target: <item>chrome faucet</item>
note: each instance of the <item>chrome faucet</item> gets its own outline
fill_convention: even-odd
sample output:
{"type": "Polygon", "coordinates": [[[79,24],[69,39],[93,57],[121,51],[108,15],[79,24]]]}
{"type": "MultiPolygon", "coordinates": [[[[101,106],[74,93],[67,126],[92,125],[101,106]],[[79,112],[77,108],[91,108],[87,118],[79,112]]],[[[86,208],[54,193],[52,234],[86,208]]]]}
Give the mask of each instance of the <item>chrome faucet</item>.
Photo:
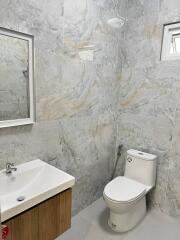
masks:
{"type": "Polygon", "coordinates": [[[18,168],[14,167],[14,163],[12,163],[8,162],[7,164],[6,162],[6,174],[9,174],[13,172],[11,171],[16,171],[17,169],[18,168]]]}

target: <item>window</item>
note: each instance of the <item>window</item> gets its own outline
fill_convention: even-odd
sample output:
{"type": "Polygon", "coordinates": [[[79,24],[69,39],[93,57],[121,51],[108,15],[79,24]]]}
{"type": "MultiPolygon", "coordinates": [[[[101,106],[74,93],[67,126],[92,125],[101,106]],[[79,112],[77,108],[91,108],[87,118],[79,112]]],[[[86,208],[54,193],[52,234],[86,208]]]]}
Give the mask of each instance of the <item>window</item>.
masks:
{"type": "Polygon", "coordinates": [[[171,23],[173,24],[164,25],[164,30],[162,46],[161,59],[162,60],[173,60],[180,59],[180,23],[171,23]]]}

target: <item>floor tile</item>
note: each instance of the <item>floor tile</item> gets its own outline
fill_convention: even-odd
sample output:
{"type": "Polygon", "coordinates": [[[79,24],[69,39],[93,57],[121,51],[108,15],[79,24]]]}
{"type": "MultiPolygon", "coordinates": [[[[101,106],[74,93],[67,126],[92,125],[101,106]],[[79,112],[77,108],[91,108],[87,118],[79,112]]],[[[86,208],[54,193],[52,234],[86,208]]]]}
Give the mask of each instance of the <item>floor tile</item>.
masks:
{"type": "Polygon", "coordinates": [[[95,224],[92,224],[91,227],[88,232],[85,238],[85,240],[122,240],[124,239],[124,235],[110,231],[108,226],[108,228],[106,228],[103,226],[95,224]]]}
{"type": "Polygon", "coordinates": [[[133,230],[128,233],[126,233],[125,240],[145,240],[143,239],[150,240],[171,240],[169,239],[175,240],[179,240],[180,238],[180,219],[174,219],[167,216],[159,212],[159,210],[153,210],[149,212],[148,212],[146,216],[138,226],[136,226],[134,230],[133,230]]]}
{"type": "Polygon", "coordinates": [[[102,198],[101,198],[88,207],[82,211],[72,219],[72,228],[65,233],[60,237],[55,240],[180,240],[180,218],[178,219],[172,218],[167,216],[163,214],[158,210],[154,209],[147,213],[146,217],[131,231],[127,233],[116,233],[110,229],[107,223],[109,214],[109,209],[107,209],[105,204],[102,198]]]}
{"type": "Polygon", "coordinates": [[[91,226],[91,223],[85,219],[78,215],[72,218],[72,224],[71,229],[70,229],[61,236],[56,239],[57,240],[84,240],[91,226]]]}
{"type": "Polygon", "coordinates": [[[79,215],[81,216],[92,223],[94,222],[98,222],[101,221],[102,217],[101,215],[103,215],[106,210],[107,213],[107,209],[104,201],[103,198],[100,198],[91,205],[85,209],[80,212],[79,215]]]}

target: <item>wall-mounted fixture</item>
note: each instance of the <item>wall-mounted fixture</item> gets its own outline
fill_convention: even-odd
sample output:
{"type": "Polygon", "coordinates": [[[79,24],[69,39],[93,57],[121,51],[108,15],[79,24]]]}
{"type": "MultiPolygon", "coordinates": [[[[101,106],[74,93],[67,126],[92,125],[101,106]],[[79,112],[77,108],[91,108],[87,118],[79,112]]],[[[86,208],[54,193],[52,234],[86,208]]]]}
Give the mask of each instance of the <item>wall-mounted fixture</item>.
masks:
{"type": "Polygon", "coordinates": [[[116,17],[109,19],[107,22],[107,23],[110,27],[115,28],[117,29],[122,27],[124,24],[126,20],[126,19],[122,17],[116,17]]]}
{"type": "Polygon", "coordinates": [[[164,25],[163,39],[162,43],[161,60],[175,60],[180,59],[180,23],[174,23],[170,24],[164,25]]]}
{"type": "Polygon", "coordinates": [[[93,61],[94,59],[94,57],[95,45],[84,45],[86,46],[79,47],[79,56],[82,61],[93,61]]]}
{"type": "Polygon", "coordinates": [[[2,28],[0,28],[0,88],[0,128],[14,126],[32,124],[34,123],[34,94],[33,79],[34,59],[34,55],[33,36],[26,34],[2,28]]]}

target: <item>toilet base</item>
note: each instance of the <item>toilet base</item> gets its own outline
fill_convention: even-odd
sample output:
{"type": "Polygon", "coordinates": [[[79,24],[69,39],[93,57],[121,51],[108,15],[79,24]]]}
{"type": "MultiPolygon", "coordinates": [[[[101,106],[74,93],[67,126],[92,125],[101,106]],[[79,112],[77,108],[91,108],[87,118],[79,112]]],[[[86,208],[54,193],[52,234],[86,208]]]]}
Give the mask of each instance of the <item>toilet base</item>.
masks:
{"type": "Polygon", "coordinates": [[[136,226],[144,217],[146,213],[146,200],[145,196],[140,200],[135,204],[135,205],[130,208],[128,212],[118,213],[116,213],[110,210],[110,214],[109,218],[108,223],[112,230],[118,232],[125,232],[130,230],[136,226]]]}

